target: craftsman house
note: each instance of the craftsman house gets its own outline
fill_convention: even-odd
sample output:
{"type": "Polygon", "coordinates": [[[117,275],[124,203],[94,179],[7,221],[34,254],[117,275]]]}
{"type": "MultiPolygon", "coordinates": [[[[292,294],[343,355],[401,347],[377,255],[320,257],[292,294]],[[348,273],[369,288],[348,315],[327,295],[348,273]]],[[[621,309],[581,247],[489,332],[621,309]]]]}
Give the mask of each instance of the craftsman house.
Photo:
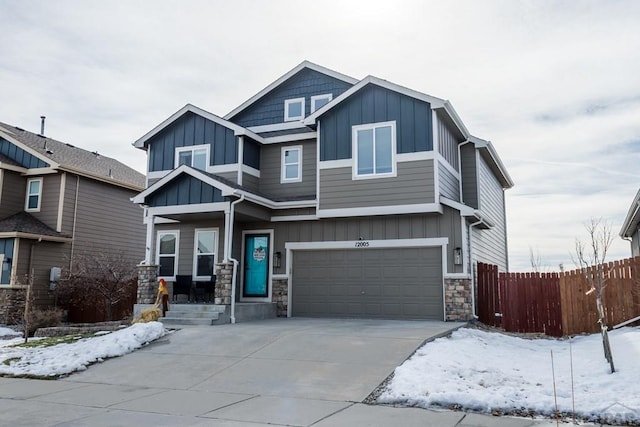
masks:
{"type": "Polygon", "coordinates": [[[504,271],[508,270],[504,191],[514,185],[491,143],[471,135],[449,102],[372,76],[359,80],[305,61],[223,117],[188,104],[133,143],[148,154],[147,188],[132,200],[146,208],[147,242],[146,263],[158,267],[159,275],[172,283],[185,275],[191,280],[210,280],[219,268],[216,287],[216,302],[233,304],[250,302],[277,303],[279,315],[296,316],[458,320],[470,318],[474,311],[473,271],[476,260],[496,264],[504,271]]]}
{"type": "Polygon", "coordinates": [[[4,321],[13,305],[13,298],[20,298],[17,290],[23,289],[27,275],[33,272],[33,294],[37,305],[45,306],[53,303],[55,282],[61,269],[69,267],[76,254],[94,254],[117,253],[130,260],[135,267],[144,257],[145,231],[142,209],[130,203],[130,198],[144,189],[144,175],[113,159],[72,146],[42,135],[44,128],[44,121],[39,135],[11,125],[0,123],[0,322],[4,321]]]}
{"type": "Polygon", "coordinates": [[[640,189],[633,200],[619,234],[624,239],[630,241],[631,251],[631,256],[634,257],[640,256],[640,189]]]}

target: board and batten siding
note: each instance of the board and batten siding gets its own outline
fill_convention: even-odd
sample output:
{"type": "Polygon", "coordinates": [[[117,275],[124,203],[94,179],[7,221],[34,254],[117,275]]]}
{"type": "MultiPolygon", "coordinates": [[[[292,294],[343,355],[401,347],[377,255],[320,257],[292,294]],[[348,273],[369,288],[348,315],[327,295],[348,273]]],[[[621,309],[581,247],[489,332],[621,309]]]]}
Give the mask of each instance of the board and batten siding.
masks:
{"type": "Polygon", "coordinates": [[[190,175],[183,173],[147,197],[147,204],[152,207],[181,205],[220,202],[224,201],[221,190],[210,185],[190,175]]]}
{"type": "Polygon", "coordinates": [[[451,171],[440,162],[438,162],[438,170],[439,178],[440,194],[443,196],[455,201],[460,201],[460,192],[459,181],[458,177],[454,175],[451,171]]]}
{"type": "Polygon", "coordinates": [[[352,127],[357,125],[392,121],[396,121],[396,145],[397,153],[409,153],[433,150],[432,118],[431,107],[429,103],[371,84],[360,90],[329,111],[320,118],[320,161],[347,159],[352,157],[352,127]]]}
{"type": "Polygon", "coordinates": [[[316,144],[315,140],[306,140],[283,144],[273,144],[262,146],[261,164],[262,168],[260,174],[260,192],[270,198],[278,200],[308,196],[312,200],[315,196],[316,190],[316,157],[316,144]],[[290,146],[302,146],[302,181],[298,182],[281,183],[282,152],[282,148],[290,146]]]}
{"type": "Polygon", "coordinates": [[[2,177],[1,183],[2,183],[0,206],[0,220],[18,212],[23,211],[25,207],[26,187],[27,178],[22,176],[15,172],[7,170],[1,170],[0,173],[2,177]]]}
{"type": "Polygon", "coordinates": [[[504,191],[501,185],[483,158],[478,155],[478,159],[480,186],[480,211],[483,216],[493,223],[494,226],[490,229],[485,230],[473,228],[473,239],[472,237],[474,260],[497,265],[500,271],[508,271],[507,248],[507,244],[504,191]]]}
{"type": "Polygon", "coordinates": [[[88,179],[80,178],[78,193],[78,200],[74,238],[74,254],[98,254],[105,253],[121,255],[128,262],[135,266],[144,258],[146,229],[143,219],[144,210],[132,203],[129,199],[135,195],[135,191],[129,190],[88,179]]]}
{"type": "Polygon", "coordinates": [[[463,203],[476,209],[479,207],[478,182],[477,155],[478,156],[476,148],[473,144],[466,144],[461,147],[461,165],[462,191],[463,203]]]}
{"type": "Polygon", "coordinates": [[[0,137],[0,153],[11,159],[26,168],[32,169],[35,168],[42,168],[49,167],[50,165],[37,157],[20,148],[11,142],[0,137]]]}
{"type": "Polygon", "coordinates": [[[175,166],[175,151],[177,147],[200,145],[207,144],[210,148],[209,166],[238,163],[238,142],[233,130],[207,119],[192,112],[187,112],[148,141],[149,147],[148,153],[149,159],[149,171],[160,171],[173,170],[175,166]]]}
{"type": "Polygon", "coordinates": [[[305,98],[305,117],[310,115],[311,97],[316,95],[331,94],[334,99],[351,87],[351,84],[310,69],[306,68],[300,71],[244,110],[240,112],[230,119],[234,122],[245,127],[282,123],[284,119],[284,103],[286,99],[305,98]]]}
{"type": "Polygon", "coordinates": [[[438,144],[438,151],[454,169],[459,170],[458,151],[458,144],[463,141],[458,140],[448,125],[443,120],[437,120],[438,144]]]}
{"type": "MultiPolygon", "coordinates": [[[[281,252],[283,257],[281,267],[273,270],[274,274],[286,274],[285,243],[290,242],[354,241],[361,239],[368,240],[404,239],[425,238],[437,238],[444,237],[449,239],[447,259],[447,272],[461,272],[462,266],[454,266],[450,248],[462,247],[462,238],[463,230],[459,211],[445,206],[442,213],[395,215],[343,218],[336,218],[294,222],[252,223],[243,224],[243,230],[262,229],[274,229],[274,252],[281,252]]],[[[239,249],[236,256],[241,256],[239,249]]],[[[242,242],[234,242],[235,245],[242,242]]]]}
{"type": "Polygon", "coordinates": [[[320,170],[320,209],[332,209],[412,204],[435,203],[434,160],[420,160],[421,161],[398,162],[397,167],[397,177],[352,180],[352,167],[325,169],[320,170]]]}

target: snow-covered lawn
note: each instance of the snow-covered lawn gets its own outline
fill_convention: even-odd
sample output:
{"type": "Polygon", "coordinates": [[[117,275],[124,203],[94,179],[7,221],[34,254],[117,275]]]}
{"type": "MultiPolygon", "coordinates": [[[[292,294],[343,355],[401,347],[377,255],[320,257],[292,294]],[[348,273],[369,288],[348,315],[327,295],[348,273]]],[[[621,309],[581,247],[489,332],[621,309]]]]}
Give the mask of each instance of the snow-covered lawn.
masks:
{"type": "MultiPolygon", "coordinates": [[[[48,377],[55,377],[86,369],[89,364],[100,362],[107,358],[119,356],[129,353],[166,334],[163,324],[159,322],[149,322],[136,324],[111,333],[98,333],[91,337],[81,339],[71,343],[64,343],[48,346],[24,347],[16,347],[12,345],[24,342],[23,338],[0,340],[0,375],[18,375],[48,377]]],[[[11,330],[6,328],[0,328],[0,336],[9,336],[11,330]]]]}
{"type": "Polygon", "coordinates": [[[409,359],[396,369],[393,377],[379,398],[379,403],[392,403],[428,407],[460,407],[486,412],[523,413],[532,412],[552,417],[555,409],[553,372],[554,370],[558,410],[571,418],[574,402],[577,417],[586,420],[634,424],[640,422],[640,327],[616,330],[609,333],[616,371],[613,375],[604,357],[600,334],[566,339],[526,339],[493,332],[465,328],[457,330],[449,337],[438,339],[423,346],[409,359]],[[573,388],[571,373],[573,367],[573,388]]]}

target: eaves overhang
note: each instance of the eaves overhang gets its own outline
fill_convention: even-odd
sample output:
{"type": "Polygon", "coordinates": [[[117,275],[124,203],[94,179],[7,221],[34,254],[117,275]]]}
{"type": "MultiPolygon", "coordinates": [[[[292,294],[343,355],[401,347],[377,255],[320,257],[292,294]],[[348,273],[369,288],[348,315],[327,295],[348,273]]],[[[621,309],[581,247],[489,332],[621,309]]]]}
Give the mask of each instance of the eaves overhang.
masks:
{"type": "Polygon", "coordinates": [[[620,237],[625,238],[631,238],[637,229],[640,222],[640,190],[639,190],[633,200],[619,233],[620,237]]]}

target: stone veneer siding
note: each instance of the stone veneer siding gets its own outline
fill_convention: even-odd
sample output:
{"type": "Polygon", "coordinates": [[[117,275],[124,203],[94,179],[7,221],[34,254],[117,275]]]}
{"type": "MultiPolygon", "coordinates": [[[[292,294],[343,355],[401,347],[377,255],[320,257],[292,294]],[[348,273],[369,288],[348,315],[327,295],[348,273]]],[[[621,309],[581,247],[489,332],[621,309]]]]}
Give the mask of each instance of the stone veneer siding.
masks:
{"type": "Polygon", "coordinates": [[[138,270],[137,304],[153,304],[156,300],[158,285],[157,281],[158,269],[158,265],[144,265],[142,264],[137,266],[138,270]]]}
{"type": "Polygon", "coordinates": [[[445,279],[445,301],[446,321],[468,321],[473,319],[473,306],[471,285],[471,279],[445,279]]]}
{"type": "Polygon", "coordinates": [[[273,279],[272,284],[272,302],[277,303],[277,317],[287,317],[288,303],[288,279],[273,279]]]}
{"type": "Polygon", "coordinates": [[[216,271],[215,269],[216,279],[214,296],[215,304],[231,305],[231,299],[232,281],[233,273],[233,263],[221,263],[216,265],[216,271]]]}
{"type": "Polygon", "coordinates": [[[5,288],[0,290],[0,324],[13,325],[22,322],[24,311],[25,293],[24,289],[18,288],[5,288]]]}

